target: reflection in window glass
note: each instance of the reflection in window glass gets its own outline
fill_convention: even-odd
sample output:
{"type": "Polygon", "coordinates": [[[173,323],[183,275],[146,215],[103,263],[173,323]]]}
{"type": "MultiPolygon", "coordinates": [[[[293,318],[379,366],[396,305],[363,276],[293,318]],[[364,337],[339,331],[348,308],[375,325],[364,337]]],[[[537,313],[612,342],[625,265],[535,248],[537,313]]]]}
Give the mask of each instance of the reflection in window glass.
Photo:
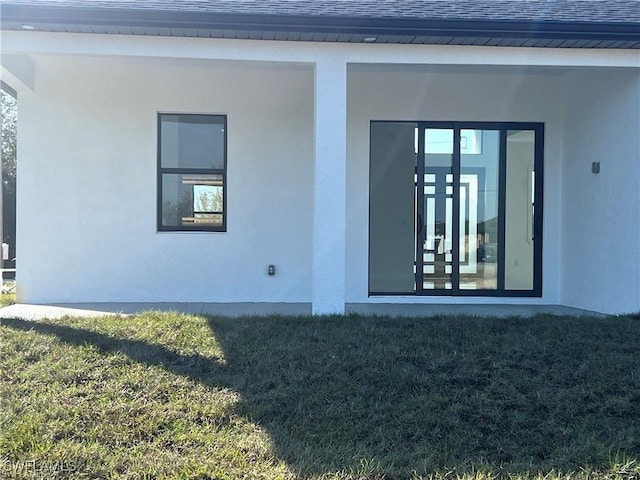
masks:
{"type": "Polygon", "coordinates": [[[430,128],[424,130],[424,188],[422,198],[424,205],[422,220],[424,224],[420,226],[423,255],[422,268],[422,290],[445,289],[451,289],[453,234],[453,176],[452,172],[453,158],[453,129],[447,129],[430,128]]]}
{"type": "MultiPolygon", "coordinates": [[[[425,153],[430,154],[453,154],[453,129],[429,129],[428,138],[425,139],[425,153]]],[[[482,153],[482,130],[470,129],[461,129],[460,134],[460,154],[472,154],[476,155],[482,153]]],[[[418,134],[418,129],[416,129],[416,136],[414,141],[415,145],[415,151],[417,154],[418,134]]]]}
{"type": "Polygon", "coordinates": [[[222,226],[224,206],[222,175],[197,175],[163,174],[162,183],[162,226],[202,225],[215,226],[222,226]]]}
{"type": "Polygon", "coordinates": [[[460,288],[467,290],[494,290],[498,288],[497,281],[498,260],[497,255],[499,242],[498,227],[499,203],[499,164],[500,132],[496,130],[463,130],[460,131],[462,138],[474,139],[475,149],[473,153],[461,153],[460,162],[461,175],[460,182],[460,265],[460,288]],[[479,146],[485,143],[484,152],[479,146]]]}

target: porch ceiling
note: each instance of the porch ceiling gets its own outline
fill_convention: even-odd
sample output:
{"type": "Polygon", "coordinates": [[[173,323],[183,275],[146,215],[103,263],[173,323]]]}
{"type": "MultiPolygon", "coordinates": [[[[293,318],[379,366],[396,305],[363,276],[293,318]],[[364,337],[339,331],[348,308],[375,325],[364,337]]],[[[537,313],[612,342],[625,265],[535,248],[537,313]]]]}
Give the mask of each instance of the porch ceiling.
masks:
{"type": "Polygon", "coordinates": [[[427,0],[376,2],[372,0],[349,1],[327,0],[248,0],[241,2],[226,0],[204,0],[185,2],[165,0],[111,1],[101,0],[5,0],[0,5],[2,30],[34,29],[38,31],[113,34],[323,42],[427,44],[570,48],[640,49],[640,0],[529,0],[525,2],[501,0],[451,0],[447,2],[427,0]]]}

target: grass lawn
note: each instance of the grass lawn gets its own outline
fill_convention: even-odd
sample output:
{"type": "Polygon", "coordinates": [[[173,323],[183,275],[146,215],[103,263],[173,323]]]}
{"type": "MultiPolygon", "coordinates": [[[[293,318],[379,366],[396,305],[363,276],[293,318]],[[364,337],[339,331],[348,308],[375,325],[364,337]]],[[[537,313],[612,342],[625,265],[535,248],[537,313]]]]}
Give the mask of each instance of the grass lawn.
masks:
{"type": "Polygon", "coordinates": [[[0,296],[0,307],[8,306],[9,305],[14,304],[16,300],[16,296],[15,293],[2,293],[0,296]]]}
{"type": "Polygon", "coordinates": [[[276,317],[231,319],[150,312],[139,316],[35,322],[4,320],[0,329],[0,478],[23,478],[366,479],[630,479],[640,479],[640,320],[634,317],[576,318],[541,316],[531,319],[480,319],[468,317],[405,319],[350,317],[276,317]]]}

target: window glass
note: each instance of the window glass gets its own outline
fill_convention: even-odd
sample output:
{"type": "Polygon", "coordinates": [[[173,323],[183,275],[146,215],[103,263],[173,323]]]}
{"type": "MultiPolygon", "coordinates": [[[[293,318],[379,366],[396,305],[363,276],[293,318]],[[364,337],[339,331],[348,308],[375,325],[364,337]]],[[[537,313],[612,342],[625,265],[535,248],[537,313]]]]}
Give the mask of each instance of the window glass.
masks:
{"type": "Polygon", "coordinates": [[[420,227],[422,250],[422,290],[432,290],[439,289],[452,290],[452,284],[453,214],[453,149],[454,133],[453,129],[426,128],[424,132],[424,176],[422,200],[424,206],[420,227]]]}
{"type": "Polygon", "coordinates": [[[222,226],[224,203],[222,175],[206,175],[162,174],[162,225],[171,227],[184,226],[222,226]]]}
{"type": "Polygon", "coordinates": [[[507,135],[506,168],[506,203],[505,234],[505,288],[509,290],[528,290],[533,288],[534,260],[534,213],[535,183],[534,178],[535,150],[535,132],[531,130],[508,130],[507,135]]]}
{"type": "Polygon", "coordinates": [[[170,114],[159,114],[159,196],[159,210],[158,226],[159,230],[194,230],[225,231],[226,227],[225,183],[226,179],[226,117],[218,115],[170,114]]]}
{"type": "Polygon", "coordinates": [[[220,169],[224,168],[225,144],[224,117],[209,115],[163,115],[161,122],[161,167],[166,168],[201,168],[220,169]]]}
{"type": "Polygon", "coordinates": [[[498,255],[500,236],[498,232],[499,202],[499,166],[500,132],[496,130],[463,130],[461,132],[460,183],[459,202],[460,217],[459,228],[460,236],[459,241],[460,289],[471,290],[494,290],[498,288],[498,255]],[[466,138],[469,153],[464,153],[463,148],[466,138]],[[485,149],[481,148],[483,142],[485,149]]]}

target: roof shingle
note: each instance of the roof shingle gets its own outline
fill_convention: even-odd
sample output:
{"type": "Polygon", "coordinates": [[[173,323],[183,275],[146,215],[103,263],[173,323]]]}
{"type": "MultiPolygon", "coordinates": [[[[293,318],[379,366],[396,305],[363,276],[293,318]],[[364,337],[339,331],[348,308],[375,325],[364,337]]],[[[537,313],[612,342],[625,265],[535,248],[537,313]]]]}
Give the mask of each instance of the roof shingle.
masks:
{"type": "Polygon", "coordinates": [[[378,43],[435,43],[519,46],[560,46],[570,48],[640,48],[640,0],[0,0],[0,16],[3,29],[19,29],[23,23],[35,24],[39,30],[52,31],[198,36],[295,40],[303,36],[313,41],[360,41],[373,35],[378,43]]]}
{"type": "Polygon", "coordinates": [[[352,17],[469,20],[512,20],[551,22],[575,22],[640,23],[640,0],[127,0],[3,0],[0,5],[44,6],[138,10],[149,9],[167,11],[245,14],[352,17]]]}

